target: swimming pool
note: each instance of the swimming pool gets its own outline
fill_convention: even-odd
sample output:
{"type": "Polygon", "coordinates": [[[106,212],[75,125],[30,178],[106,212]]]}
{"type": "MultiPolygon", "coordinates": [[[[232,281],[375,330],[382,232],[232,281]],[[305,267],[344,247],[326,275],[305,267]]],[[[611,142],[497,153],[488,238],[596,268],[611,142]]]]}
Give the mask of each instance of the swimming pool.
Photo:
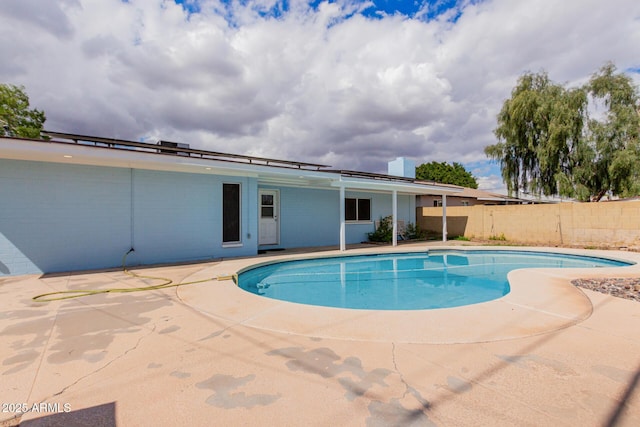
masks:
{"type": "Polygon", "coordinates": [[[475,250],[471,251],[453,250],[438,250],[428,252],[381,254],[333,257],[279,262],[248,269],[238,274],[238,286],[246,291],[269,298],[310,305],[357,309],[394,310],[416,310],[457,307],[494,300],[508,294],[510,289],[506,274],[515,269],[538,267],[551,268],[581,268],[627,266],[628,262],[596,257],[529,251],[475,250]]]}

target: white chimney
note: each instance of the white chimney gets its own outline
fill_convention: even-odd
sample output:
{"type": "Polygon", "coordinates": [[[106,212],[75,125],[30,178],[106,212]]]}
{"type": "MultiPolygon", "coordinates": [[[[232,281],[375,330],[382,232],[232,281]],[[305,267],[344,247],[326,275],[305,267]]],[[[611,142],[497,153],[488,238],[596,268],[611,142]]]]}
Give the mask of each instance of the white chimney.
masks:
{"type": "Polygon", "coordinates": [[[388,163],[388,175],[398,176],[415,179],[415,162],[409,159],[403,157],[399,157],[394,160],[388,163]]]}

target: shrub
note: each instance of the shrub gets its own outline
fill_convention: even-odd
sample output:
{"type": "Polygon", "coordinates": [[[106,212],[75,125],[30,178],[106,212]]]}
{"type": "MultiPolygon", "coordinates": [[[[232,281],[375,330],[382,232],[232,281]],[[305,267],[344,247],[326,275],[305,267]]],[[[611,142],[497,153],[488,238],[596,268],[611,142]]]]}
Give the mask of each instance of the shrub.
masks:
{"type": "Polygon", "coordinates": [[[386,217],[380,217],[379,225],[375,231],[367,234],[369,241],[374,242],[383,242],[387,243],[392,241],[393,229],[392,219],[390,215],[386,217]]]}
{"type": "Polygon", "coordinates": [[[426,236],[426,232],[420,228],[417,224],[415,225],[410,222],[406,224],[404,236],[408,240],[424,239],[426,236]]]}
{"type": "MultiPolygon", "coordinates": [[[[392,241],[393,235],[393,225],[392,216],[380,217],[379,225],[375,231],[367,234],[369,241],[374,242],[381,242],[388,243],[392,241]]],[[[413,240],[426,238],[427,233],[416,225],[410,222],[405,226],[404,235],[405,240],[413,240]]]]}

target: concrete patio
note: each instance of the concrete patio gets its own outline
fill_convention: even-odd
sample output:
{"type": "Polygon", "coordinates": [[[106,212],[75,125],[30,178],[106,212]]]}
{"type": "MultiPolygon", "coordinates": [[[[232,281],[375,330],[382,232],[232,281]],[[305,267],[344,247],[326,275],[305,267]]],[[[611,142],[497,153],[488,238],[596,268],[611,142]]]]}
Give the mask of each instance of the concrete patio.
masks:
{"type": "MultiPolygon", "coordinates": [[[[462,308],[408,312],[382,312],[305,306],[267,299],[241,291],[231,280],[222,280],[247,265],[272,259],[306,256],[302,254],[283,254],[196,264],[134,269],[137,275],[168,278],[177,283],[219,278],[189,285],[136,293],[107,293],[44,303],[31,300],[37,294],[72,289],[132,288],[156,284],[158,280],[139,278],[117,271],[0,278],[0,426],[38,426],[245,425],[444,426],[485,425],[564,426],[640,425],[640,303],[573,287],[571,278],[607,276],[640,276],[640,267],[520,271],[511,273],[512,293],[499,300],[462,308]]],[[[605,255],[640,261],[640,253],[588,250],[589,255],[605,255]]],[[[352,253],[371,252],[371,248],[348,251],[352,253]]],[[[425,249],[408,244],[401,249],[425,249]]],[[[380,247],[376,251],[388,251],[394,248],[380,247]]]]}

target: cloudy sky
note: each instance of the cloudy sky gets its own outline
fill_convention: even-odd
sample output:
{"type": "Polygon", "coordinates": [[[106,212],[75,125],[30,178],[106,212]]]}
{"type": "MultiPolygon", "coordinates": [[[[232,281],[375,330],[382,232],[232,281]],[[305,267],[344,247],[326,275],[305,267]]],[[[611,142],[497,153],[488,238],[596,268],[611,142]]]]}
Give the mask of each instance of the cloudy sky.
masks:
{"type": "Polygon", "coordinates": [[[185,142],[196,148],[327,164],[337,168],[386,173],[386,163],[400,155],[420,163],[432,161],[462,162],[478,179],[483,189],[503,189],[498,167],[489,163],[482,150],[495,142],[496,115],[522,72],[546,70],[554,81],[575,86],[584,82],[608,60],[640,84],[640,0],[363,0],[314,1],[292,0],[0,0],[0,82],[25,86],[33,106],[47,113],[47,130],[154,142],[161,139],[185,142]]]}

